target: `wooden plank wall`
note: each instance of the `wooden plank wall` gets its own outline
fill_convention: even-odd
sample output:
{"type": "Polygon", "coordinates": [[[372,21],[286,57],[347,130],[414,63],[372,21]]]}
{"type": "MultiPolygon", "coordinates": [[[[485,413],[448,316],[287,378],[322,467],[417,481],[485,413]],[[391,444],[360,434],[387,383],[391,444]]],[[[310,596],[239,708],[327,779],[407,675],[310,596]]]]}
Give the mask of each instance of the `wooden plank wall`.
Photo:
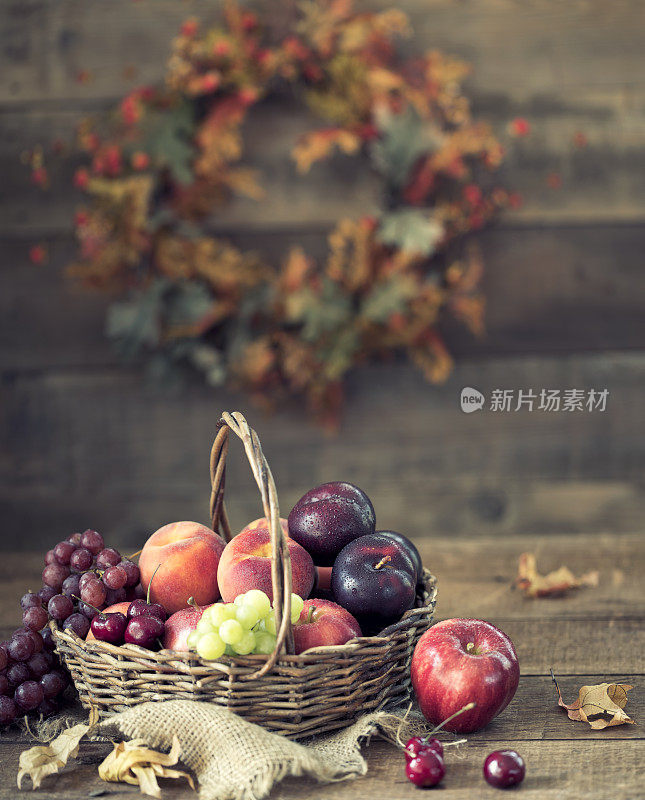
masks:
{"type": "MultiPolygon", "coordinates": [[[[487,338],[476,342],[460,330],[447,330],[459,364],[445,386],[431,388],[409,367],[394,365],[359,370],[349,382],[347,411],[340,435],[331,439],[312,426],[300,408],[283,409],[272,419],[263,418],[243,397],[194,385],[165,396],[146,386],[138,373],[119,366],[101,334],[106,299],[84,293],[61,279],[62,268],[73,251],[69,220],[81,196],[67,189],[73,165],[61,166],[53,176],[58,188],[45,193],[29,186],[18,156],[23,147],[68,134],[81,114],[108,108],[127,88],[123,68],[135,64],[140,83],[160,80],[171,36],[188,13],[211,18],[219,4],[210,0],[111,0],[5,0],[0,7],[0,549],[36,549],[79,527],[96,526],[124,547],[137,545],[146,534],[169,519],[206,517],[208,448],[219,409],[246,410],[261,434],[287,511],[302,491],[323,480],[344,478],[362,485],[375,500],[381,525],[396,527],[418,538],[432,535],[525,534],[556,533],[639,530],[645,510],[643,404],[645,335],[643,261],[645,246],[645,18],[640,0],[530,0],[406,0],[397,4],[411,15],[415,37],[403,48],[440,48],[471,60],[475,69],[468,85],[476,111],[490,119],[510,147],[502,180],[523,194],[526,203],[482,236],[489,304],[487,338]],[[606,413],[462,413],[457,406],[462,386],[474,386],[488,394],[495,388],[610,388],[606,413]],[[48,243],[50,265],[32,267],[25,254],[34,240],[48,243]],[[532,122],[530,137],[509,141],[505,125],[516,115],[532,122]],[[562,176],[562,189],[549,188],[550,172],[562,176]],[[89,84],[75,80],[80,69],[93,75],[89,84]],[[588,138],[584,149],[574,145],[577,132],[588,138]]],[[[261,247],[278,258],[293,241],[320,251],[332,221],[376,206],[377,188],[369,176],[340,159],[302,179],[295,176],[288,149],[310,122],[301,110],[282,100],[258,107],[248,127],[249,161],[262,169],[271,188],[272,203],[235,202],[212,224],[242,245],[261,247]]],[[[238,453],[232,459],[229,483],[231,514],[239,525],[256,515],[257,498],[238,453]]],[[[384,0],[364,0],[363,7],[388,7],[384,0]]]]}

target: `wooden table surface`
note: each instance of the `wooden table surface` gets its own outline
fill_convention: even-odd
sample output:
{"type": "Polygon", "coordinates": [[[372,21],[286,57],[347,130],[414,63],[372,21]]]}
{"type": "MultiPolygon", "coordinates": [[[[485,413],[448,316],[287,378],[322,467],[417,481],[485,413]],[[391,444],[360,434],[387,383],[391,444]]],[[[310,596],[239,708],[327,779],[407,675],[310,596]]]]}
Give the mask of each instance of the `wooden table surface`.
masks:
{"type": "MultiPolygon", "coordinates": [[[[594,535],[460,539],[432,539],[420,545],[424,561],[439,578],[437,619],[459,616],[486,618],[500,627],[514,640],[521,663],[521,678],[516,697],[502,715],[481,732],[468,736],[468,744],[447,755],[446,772],[440,795],[444,800],[466,800],[475,796],[482,800],[502,796],[483,781],[481,771],[484,758],[493,749],[512,747],[520,752],[527,763],[527,778],[517,791],[527,798],[585,798],[589,800],[634,800],[645,797],[645,779],[642,723],[645,719],[645,626],[644,535],[594,535]],[[637,723],[594,732],[586,724],[569,721],[564,711],[557,706],[555,690],[548,674],[553,667],[567,701],[574,700],[581,685],[612,681],[633,684],[626,710],[637,723]],[[535,551],[541,572],[566,563],[577,575],[591,569],[600,569],[599,587],[581,590],[561,599],[526,600],[510,587],[521,551],[535,551]]],[[[370,767],[365,778],[324,786],[307,779],[286,779],[270,796],[276,800],[315,798],[346,800],[359,796],[377,800],[402,800],[416,797],[417,790],[405,779],[402,754],[388,743],[376,740],[364,750],[370,767]]],[[[104,743],[83,744],[74,768],[47,780],[33,798],[88,798],[93,790],[105,789],[105,796],[139,796],[137,787],[102,783],[95,767],[111,748],[104,743]]],[[[0,633],[4,636],[19,623],[18,599],[24,589],[37,587],[42,555],[4,554],[0,557],[0,633]]],[[[0,799],[18,796],[15,781],[19,752],[30,744],[15,727],[0,735],[0,799]]],[[[163,798],[186,798],[196,796],[184,787],[164,784],[163,798]]]]}

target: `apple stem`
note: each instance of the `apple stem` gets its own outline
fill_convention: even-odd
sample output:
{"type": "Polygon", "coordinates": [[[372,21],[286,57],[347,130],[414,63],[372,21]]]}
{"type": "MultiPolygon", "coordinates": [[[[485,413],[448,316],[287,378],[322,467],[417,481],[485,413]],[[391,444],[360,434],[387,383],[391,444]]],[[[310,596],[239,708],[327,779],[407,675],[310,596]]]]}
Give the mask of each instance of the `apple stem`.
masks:
{"type": "Polygon", "coordinates": [[[150,593],[151,585],[157,572],[161,566],[160,562],[155,569],[153,573],[147,588],[146,602],[149,606],[150,602],[150,593]]]}
{"type": "Polygon", "coordinates": [[[431,731],[431,735],[439,730],[447,723],[456,717],[465,712],[473,709],[477,706],[475,702],[471,701],[456,712],[451,715],[431,731]]]}
{"type": "Polygon", "coordinates": [[[391,561],[391,557],[388,555],[382,558],[378,563],[374,565],[374,569],[378,570],[379,569],[386,565],[391,561]]]}
{"type": "Polygon", "coordinates": [[[313,616],[315,612],[315,608],[313,605],[309,607],[307,616],[306,621],[306,623],[311,623],[313,620],[313,616]]]}
{"type": "Polygon", "coordinates": [[[191,606],[196,609],[199,610],[202,608],[198,605],[193,596],[190,596],[187,601],[188,606],[191,606]]]}

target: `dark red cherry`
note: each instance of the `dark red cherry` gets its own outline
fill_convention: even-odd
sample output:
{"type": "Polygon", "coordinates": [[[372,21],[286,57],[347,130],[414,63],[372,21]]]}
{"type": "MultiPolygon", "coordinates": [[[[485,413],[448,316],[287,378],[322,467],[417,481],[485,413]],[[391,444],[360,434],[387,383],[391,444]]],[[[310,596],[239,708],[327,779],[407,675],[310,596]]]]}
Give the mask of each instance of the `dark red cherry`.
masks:
{"type": "Polygon", "coordinates": [[[419,753],[419,755],[409,760],[406,765],[406,775],[409,781],[421,788],[428,788],[436,786],[442,779],[445,773],[445,768],[443,758],[433,750],[427,749],[419,753]]]}
{"type": "Polygon", "coordinates": [[[162,636],[164,629],[164,622],[155,616],[150,616],[141,615],[131,618],[127,625],[124,637],[126,643],[138,645],[142,647],[150,649],[155,646],[159,637],[162,636]]]}
{"type": "Polygon", "coordinates": [[[443,744],[437,739],[417,736],[413,736],[406,744],[405,750],[406,758],[409,759],[415,757],[425,750],[432,750],[442,757],[444,754],[443,744]]]}
{"type": "Polygon", "coordinates": [[[522,782],[525,776],[525,763],[522,757],[514,750],[500,750],[492,752],[488,755],[484,763],[483,772],[485,780],[492,786],[499,788],[507,788],[518,784],[522,782]]]}
{"type": "Polygon", "coordinates": [[[142,615],[149,616],[155,616],[164,623],[168,615],[161,604],[155,603],[150,604],[142,599],[138,599],[132,601],[128,609],[127,614],[129,619],[142,615]]]}
{"type": "Polygon", "coordinates": [[[91,623],[91,629],[94,636],[97,640],[104,641],[116,645],[122,644],[124,640],[124,635],[128,622],[126,616],[120,612],[112,612],[105,614],[99,614],[94,617],[91,623]]]}

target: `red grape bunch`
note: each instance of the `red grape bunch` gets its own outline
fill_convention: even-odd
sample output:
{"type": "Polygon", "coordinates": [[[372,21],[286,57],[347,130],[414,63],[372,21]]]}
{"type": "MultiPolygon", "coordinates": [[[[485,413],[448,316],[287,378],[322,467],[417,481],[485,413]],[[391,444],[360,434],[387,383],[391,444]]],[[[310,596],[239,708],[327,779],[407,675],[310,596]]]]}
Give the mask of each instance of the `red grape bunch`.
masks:
{"type": "Polygon", "coordinates": [[[0,643],[0,725],[9,724],[18,717],[31,713],[47,716],[58,710],[58,699],[69,683],[69,675],[60,663],[54,651],[54,641],[49,625],[49,620],[85,639],[97,611],[115,603],[139,598],[139,569],[133,562],[122,558],[116,549],[106,548],[102,535],[89,529],[82,533],[74,533],[47,552],[42,576],[43,586],[38,592],[26,592],[20,600],[23,626],[15,631],[9,640],[0,643]]]}

